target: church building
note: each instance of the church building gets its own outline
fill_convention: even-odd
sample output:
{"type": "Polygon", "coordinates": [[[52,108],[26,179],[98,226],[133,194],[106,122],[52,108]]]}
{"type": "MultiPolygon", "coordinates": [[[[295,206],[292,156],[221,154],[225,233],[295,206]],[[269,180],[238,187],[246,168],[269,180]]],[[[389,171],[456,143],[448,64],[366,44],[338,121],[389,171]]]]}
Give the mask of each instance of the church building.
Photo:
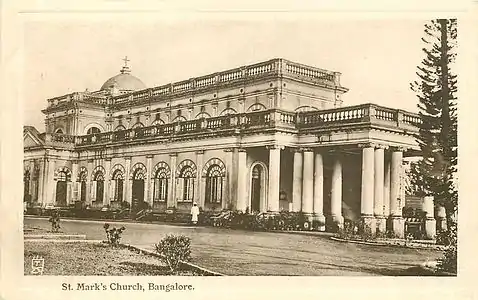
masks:
{"type": "Polygon", "coordinates": [[[127,203],[132,207],[143,205],[159,212],[172,208],[188,213],[194,202],[205,211],[231,209],[251,212],[266,211],[301,211],[312,220],[320,221],[322,231],[330,224],[343,224],[345,220],[363,220],[375,230],[384,231],[386,227],[402,237],[404,233],[402,210],[405,202],[403,158],[419,155],[415,136],[418,132],[419,115],[405,111],[373,104],[344,106],[344,95],[349,90],[341,84],[340,73],[281,59],[272,60],[149,88],[132,74],[126,60],[119,74],[105,81],[97,91],[75,92],[49,99],[45,110],[45,128],[43,134],[30,125],[24,128],[24,196],[29,205],[64,207],[80,203],[92,209],[115,208],[127,203]]]}

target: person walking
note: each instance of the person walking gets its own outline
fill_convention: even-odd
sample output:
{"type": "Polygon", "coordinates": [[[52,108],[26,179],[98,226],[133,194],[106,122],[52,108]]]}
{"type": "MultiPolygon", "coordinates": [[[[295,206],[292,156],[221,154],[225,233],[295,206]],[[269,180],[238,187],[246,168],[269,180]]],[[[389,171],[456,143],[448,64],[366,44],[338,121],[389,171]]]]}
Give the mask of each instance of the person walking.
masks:
{"type": "Polygon", "coordinates": [[[200,214],[199,207],[198,208],[197,203],[193,203],[193,205],[191,209],[191,214],[192,218],[191,221],[195,226],[197,224],[198,220],[199,212],[200,214]]]}

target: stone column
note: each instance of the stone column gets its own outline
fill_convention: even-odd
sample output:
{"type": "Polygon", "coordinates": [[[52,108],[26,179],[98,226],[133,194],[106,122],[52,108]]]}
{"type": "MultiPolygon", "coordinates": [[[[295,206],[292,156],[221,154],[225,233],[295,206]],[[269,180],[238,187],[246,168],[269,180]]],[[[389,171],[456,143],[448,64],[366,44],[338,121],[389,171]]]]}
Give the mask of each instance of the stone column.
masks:
{"type": "Polygon", "coordinates": [[[196,151],[196,155],[197,177],[197,184],[195,184],[195,189],[194,200],[198,205],[198,207],[202,207],[204,210],[205,204],[205,190],[204,192],[205,184],[205,179],[202,175],[203,163],[204,150],[200,150],[196,151]]]}
{"type": "Polygon", "coordinates": [[[301,149],[293,149],[294,153],[293,172],[293,180],[292,203],[292,211],[297,212],[301,211],[302,192],[303,160],[301,149]]]}
{"type": "Polygon", "coordinates": [[[314,218],[318,223],[318,231],[325,231],[325,217],[323,211],[323,188],[324,184],[323,179],[324,181],[323,170],[323,158],[321,153],[317,152],[315,154],[314,177],[314,195],[313,208],[314,218]]]}
{"type": "Polygon", "coordinates": [[[359,145],[362,149],[362,166],[361,189],[361,217],[363,221],[364,228],[365,230],[365,226],[369,226],[373,234],[376,228],[375,220],[373,215],[374,209],[374,184],[375,180],[374,175],[374,145],[370,144],[362,144],[364,145],[359,145]]]}
{"type": "Polygon", "coordinates": [[[426,237],[429,239],[434,239],[436,236],[436,222],[434,216],[434,197],[432,196],[425,196],[423,200],[423,211],[426,213],[425,228],[426,237]]]}
{"type": "Polygon", "coordinates": [[[55,168],[55,161],[51,158],[47,158],[48,163],[47,176],[47,188],[46,203],[51,204],[56,204],[55,194],[56,190],[56,179],[54,178],[55,168]]]}
{"type": "Polygon", "coordinates": [[[29,180],[29,186],[28,191],[29,189],[30,202],[33,202],[34,192],[33,187],[35,186],[33,185],[34,179],[35,165],[35,161],[33,160],[31,160],[29,166],[30,177],[29,180]]]}
{"type": "Polygon", "coordinates": [[[87,168],[88,172],[87,177],[87,184],[85,201],[87,204],[91,204],[94,198],[93,198],[92,194],[93,189],[92,184],[93,160],[91,159],[89,159],[87,163],[87,168]]]}
{"type": "Polygon", "coordinates": [[[111,164],[111,158],[106,158],[105,161],[104,187],[103,202],[103,206],[109,205],[110,201],[109,197],[110,197],[111,182],[110,178],[111,164]]]}
{"type": "Polygon", "coordinates": [[[390,200],[391,222],[392,229],[395,235],[400,238],[404,238],[404,221],[402,217],[401,202],[405,200],[400,198],[400,186],[402,162],[403,156],[402,149],[398,148],[393,150],[391,160],[390,188],[390,200]]]}
{"type": "Polygon", "coordinates": [[[237,198],[236,196],[237,202],[236,207],[238,210],[245,211],[248,205],[247,196],[248,198],[247,191],[247,172],[248,174],[247,165],[247,154],[246,149],[238,149],[237,156],[238,156],[237,161],[237,172],[238,176],[237,181],[237,198]]]}
{"type": "Polygon", "coordinates": [[[335,225],[339,227],[343,227],[344,219],[342,215],[342,165],[340,157],[339,158],[338,153],[334,158],[334,162],[332,174],[331,200],[331,213],[332,221],[335,225]]]}
{"type": "Polygon", "coordinates": [[[385,156],[384,177],[384,184],[383,195],[384,193],[383,199],[384,203],[383,204],[383,214],[386,219],[391,215],[390,208],[390,178],[391,164],[390,159],[387,154],[387,156],[385,156]]]}
{"type": "Polygon", "coordinates": [[[146,176],[145,181],[146,179],[145,186],[145,193],[144,191],[145,199],[144,199],[151,207],[152,209],[153,205],[153,200],[150,190],[151,192],[151,188],[152,168],[152,163],[153,155],[147,155],[146,158],[146,176]]]}
{"type": "Polygon", "coordinates": [[[78,161],[74,160],[73,162],[72,160],[72,172],[71,181],[73,193],[72,198],[72,203],[76,203],[74,202],[78,201],[78,177],[77,179],[78,173],[78,161]]]}
{"type": "Polygon", "coordinates": [[[46,167],[45,160],[42,158],[39,163],[39,173],[38,184],[39,186],[38,191],[37,202],[42,205],[45,203],[45,199],[44,192],[45,188],[44,184],[44,175],[46,167]]]}
{"type": "Polygon", "coordinates": [[[124,188],[123,186],[124,191],[123,195],[123,199],[130,204],[130,208],[132,204],[132,180],[130,180],[131,164],[131,157],[125,157],[124,166],[125,164],[125,169],[124,188]]]}
{"type": "Polygon", "coordinates": [[[225,160],[226,168],[225,187],[224,191],[225,191],[223,208],[232,208],[233,188],[233,155],[234,152],[232,148],[229,148],[224,150],[226,158],[225,160]]]}
{"type": "Polygon", "coordinates": [[[376,223],[376,227],[379,232],[384,233],[386,230],[386,220],[384,214],[384,185],[385,181],[384,176],[384,166],[385,162],[384,153],[385,146],[381,145],[377,145],[374,155],[374,214],[376,223]]]}
{"type": "Polygon", "coordinates": [[[313,211],[313,193],[314,189],[313,185],[314,177],[313,179],[314,169],[314,154],[312,149],[304,149],[303,156],[303,165],[302,188],[302,211],[309,220],[312,221],[313,211]]]}
{"type": "Polygon", "coordinates": [[[171,153],[170,155],[170,159],[171,179],[170,177],[171,184],[168,185],[169,190],[168,192],[167,207],[175,207],[176,203],[176,168],[177,154],[175,153],[171,153]]]}
{"type": "Polygon", "coordinates": [[[269,169],[268,198],[267,196],[268,202],[268,211],[279,212],[279,195],[280,173],[281,147],[276,145],[275,145],[267,147],[269,148],[269,169]]]}
{"type": "Polygon", "coordinates": [[[446,212],[445,207],[444,207],[440,205],[436,205],[436,214],[437,230],[440,231],[445,231],[447,230],[446,217],[446,212]]]}

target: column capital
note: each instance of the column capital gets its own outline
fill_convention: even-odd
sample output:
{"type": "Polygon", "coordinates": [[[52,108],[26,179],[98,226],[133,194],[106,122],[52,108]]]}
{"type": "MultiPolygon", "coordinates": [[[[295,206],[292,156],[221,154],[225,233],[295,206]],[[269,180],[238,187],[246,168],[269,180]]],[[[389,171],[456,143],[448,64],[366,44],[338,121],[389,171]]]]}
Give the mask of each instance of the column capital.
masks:
{"type": "Polygon", "coordinates": [[[390,149],[392,152],[405,152],[409,149],[407,147],[401,146],[391,146],[390,149]]]}
{"type": "Polygon", "coordinates": [[[89,163],[93,163],[94,161],[94,159],[88,159],[87,162],[89,163]]]}
{"type": "Polygon", "coordinates": [[[150,159],[154,157],[154,155],[153,154],[149,154],[145,156],[147,157],[145,158],[150,159]]]}
{"type": "Polygon", "coordinates": [[[233,147],[229,147],[231,148],[226,148],[222,150],[225,152],[233,152],[235,148],[233,147]]]}
{"type": "Polygon", "coordinates": [[[304,147],[300,149],[302,150],[300,151],[305,152],[314,152],[314,149],[310,147],[304,147]]]}
{"type": "Polygon", "coordinates": [[[247,152],[246,148],[238,148],[238,152],[247,152]]]}
{"type": "Polygon", "coordinates": [[[297,147],[291,147],[293,148],[289,148],[289,151],[293,153],[301,153],[303,152],[303,148],[297,147]]]}
{"type": "Polygon", "coordinates": [[[374,148],[376,147],[376,143],[370,142],[363,142],[365,143],[360,143],[356,146],[359,146],[357,147],[362,149],[367,148],[374,148]]]}
{"type": "Polygon", "coordinates": [[[274,145],[266,145],[266,149],[270,150],[277,149],[281,150],[285,148],[285,146],[276,144],[272,144],[274,145]]]}
{"type": "Polygon", "coordinates": [[[196,153],[198,155],[203,155],[205,151],[203,150],[197,150],[196,153]]]}
{"type": "Polygon", "coordinates": [[[111,161],[113,159],[110,157],[106,158],[105,157],[105,161],[111,161]]]}
{"type": "MultiPolygon", "coordinates": [[[[72,160],[71,163],[74,164],[78,164],[78,160],[74,159],[76,160],[72,160]]],[[[29,162],[32,163],[34,163],[34,161],[29,162]]]]}
{"type": "Polygon", "coordinates": [[[177,153],[175,151],[174,153],[170,153],[169,156],[172,157],[177,157],[177,153]]]}
{"type": "Polygon", "coordinates": [[[124,159],[127,160],[131,160],[131,156],[125,156],[124,159]]]}

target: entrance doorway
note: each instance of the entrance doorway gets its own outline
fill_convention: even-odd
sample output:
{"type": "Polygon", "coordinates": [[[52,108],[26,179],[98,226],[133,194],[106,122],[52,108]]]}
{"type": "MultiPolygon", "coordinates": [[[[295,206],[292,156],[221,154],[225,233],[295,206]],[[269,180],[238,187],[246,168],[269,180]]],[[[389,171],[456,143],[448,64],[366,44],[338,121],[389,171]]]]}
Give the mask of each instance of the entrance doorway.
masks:
{"type": "Polygon", "coordinates": [[[66,206],[67,190],[67,182],[65,181],[57,181],[56,190],[56,205],[59,206],[66,206]]]}
{"type": "Polygon", "coordinates": [[[134,175],[133,177],[132,192],[132,211],[136,211],[140,210],[144,208],[144,175],[141,170],[137,170],[134,175]]]}
{"type": "Polygon", "coordinates": [[[253,167],[251,177],[252,177],[251,184],[251,193],[250,212],[259,212],[261,209],[261,200],[263,200],[264,195],[263,190],[264,192],[264,168],[259,164],[257,164],[253,167]]]}

